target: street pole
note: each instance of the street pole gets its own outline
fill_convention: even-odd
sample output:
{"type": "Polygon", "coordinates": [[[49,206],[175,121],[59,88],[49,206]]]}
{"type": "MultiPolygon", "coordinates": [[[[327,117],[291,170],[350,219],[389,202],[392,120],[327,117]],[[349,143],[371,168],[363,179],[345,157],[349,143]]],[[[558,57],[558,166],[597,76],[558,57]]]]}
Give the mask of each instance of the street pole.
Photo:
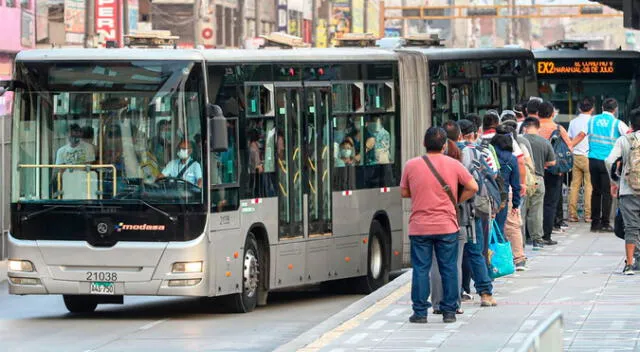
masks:
{"type": "Polygon", "coordinates": [[[95,12],[94,4],[94,0],[86,0],[85,3],[85,47],[90,48],[94,46],[95,29],[94,10],[95,12]]]}
{"type": "Polygon", "coordinates": [[[128,0],[122,0],[122,19],[123,29],[122,33],[125,35],[129,35],[129,16],[128,18],[129,11],[129,7],[128,0]]]}

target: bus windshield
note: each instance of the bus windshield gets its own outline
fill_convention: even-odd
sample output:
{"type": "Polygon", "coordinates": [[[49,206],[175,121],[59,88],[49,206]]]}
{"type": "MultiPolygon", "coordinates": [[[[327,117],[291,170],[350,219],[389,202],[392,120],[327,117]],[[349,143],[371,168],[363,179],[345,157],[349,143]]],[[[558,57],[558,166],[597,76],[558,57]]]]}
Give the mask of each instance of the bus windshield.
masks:
{"type": "Polygon", "coordinates": [[[24,87],[16,90],[13,130],[13,166],[16,172],[12,182],[12,202],[138,201],[172,204],[202,203],[203,197],[201,190],[204,167],[202,157],[202,128],[204,113],[204,83],[201,65],[186,61],[153,61],[107,62],[84,61],[80,62],[23,62],[17,64],[16,78],[24,87]]]}

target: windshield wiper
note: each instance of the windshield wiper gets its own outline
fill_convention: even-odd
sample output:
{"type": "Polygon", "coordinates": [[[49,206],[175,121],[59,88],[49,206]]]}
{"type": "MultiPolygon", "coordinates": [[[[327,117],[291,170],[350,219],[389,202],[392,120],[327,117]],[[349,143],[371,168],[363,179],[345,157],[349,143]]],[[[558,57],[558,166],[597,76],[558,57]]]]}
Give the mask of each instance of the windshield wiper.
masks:
{"type": "Polygon", "coordinates": [[[83,206],[79,205],[52,205],[54,206],[49,206],[46,208],[42,210],[31,213],[30,214],[24,215],[20,218],[21,222],[25,222],[33,218],[38,216],[49,212],[59,208],[66,208],[77,209],[83,206]]]}
{"type": "Polygon", "coordinates": [[[131,199],[138,202],[142,204],[160,214],[163,215],[168,218],[171,222],[175,223],[177,221],[177,217],[173,216],[166,212],[160,209],[141,199],[131,199]]]}

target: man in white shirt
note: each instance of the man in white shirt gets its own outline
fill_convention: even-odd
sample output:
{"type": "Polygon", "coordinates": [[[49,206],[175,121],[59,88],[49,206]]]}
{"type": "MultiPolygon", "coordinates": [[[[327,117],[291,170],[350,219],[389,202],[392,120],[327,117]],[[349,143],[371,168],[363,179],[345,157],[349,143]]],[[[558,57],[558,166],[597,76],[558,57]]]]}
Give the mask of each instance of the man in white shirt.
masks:
{"type": "Polygon", "coordinates": [[[591,98],[585,97],[578,105],[578,109],[580,110],[580,114],[570,122],[568,134],[572,140],[582,134],[586,137],[581,141],[573,146],[573,162],[572,177],[569,198],[569,222],[578,222],[577,207],[579,192],[584,183],[584,217],[585,222],[591,222],[591,200],[592,192],[591,175],[589,169],[589,161],[588,157],[589,151],[589,143],[587,135],[589,122],[594,112],[594,103],[591,98]]]}
{"type": "Polygon", "coordinates": [[[83,134],[82,128],[76,124],[72,124],[69,128],[69,132],[68,143],[61,147],[57,150],[55,164],[58,165],[78,165],[91,163],[95,161],[95,151],[93,145],[90,144],[82,140],[83,134]]]}
{"type": "Polygon", "coordinates": [[[202,171],[201,166],[198,162],[191,158],[192,148],[188,141],[183,141],[179,144],[179,148],[177,153],[178,159],[174,159],[169,162],[158,177],[159,179],[169,177],[179,178],[196,185],[202,188],[202,171]]]}

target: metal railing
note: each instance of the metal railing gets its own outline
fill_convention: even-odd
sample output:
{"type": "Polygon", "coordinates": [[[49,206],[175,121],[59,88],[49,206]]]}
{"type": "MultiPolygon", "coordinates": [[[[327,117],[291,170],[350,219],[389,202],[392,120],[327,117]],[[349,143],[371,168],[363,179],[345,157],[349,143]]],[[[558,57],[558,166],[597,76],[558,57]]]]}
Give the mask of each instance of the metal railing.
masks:
{"type": "Polygon", "coordinates": [[[531,332],[517,352],[563,352],[563,319],[560,311],[556,311],[531,332]]]}

